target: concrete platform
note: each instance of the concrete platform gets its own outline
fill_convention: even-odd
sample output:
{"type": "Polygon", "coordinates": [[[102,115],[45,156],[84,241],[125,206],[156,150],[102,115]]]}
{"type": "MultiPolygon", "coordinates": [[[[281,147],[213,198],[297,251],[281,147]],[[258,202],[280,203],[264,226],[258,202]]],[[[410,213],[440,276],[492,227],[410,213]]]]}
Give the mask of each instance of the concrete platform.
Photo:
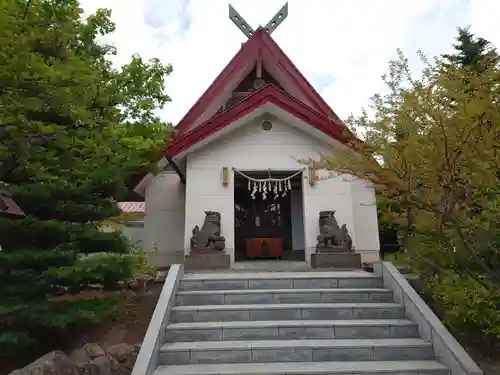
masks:
{"type": "Polygon", "coordinates": [[[184,266],[186,270],[196,271],[203,270],[226,270],[230,268],[231,261],[230,260],[230,255],[223,252],[194,252],[189,255],[185,257],[184,266]]]}
{"type": "Polygon", "coordinates": [[[345,269],[362,269],[361,256],[359,253],[351,252],[333,252],[329,253],[319,253],[311,254],[311,268],[322,268],[345,269]]]}

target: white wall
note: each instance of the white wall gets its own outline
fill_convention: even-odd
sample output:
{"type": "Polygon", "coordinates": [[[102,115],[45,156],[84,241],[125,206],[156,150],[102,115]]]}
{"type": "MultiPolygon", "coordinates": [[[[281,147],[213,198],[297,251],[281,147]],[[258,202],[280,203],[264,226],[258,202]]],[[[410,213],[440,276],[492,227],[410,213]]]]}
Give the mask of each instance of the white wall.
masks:
{"type": "MultiPolygon", "coordinates": [[[[226,237],[226,251],[234,259],[234,192],[232,167],[242,170],[296,170],[303,167],[294,159],[301,158],[318,158],[320,154],[331,153],[333,149],[325,146],[310,135],[290,125],[285,124],[277,120],[273,120],[273,128],[269,131],[262,130],[259,120],[253,120],[239,128],[187,156],[186,212],[184,238],[184,250],[189,249],[192,228],[196,225],[202,225],[205,216],[204,211],[211,210],[221,212],[222,235],[226,237]],[[227,167],[231,170],[229,186],[223,186],[221,179],[221,167],[227,167]]],[[[375,244],[371,237],[364,242],[361,240],[363,233],[354,234],[355,228],[365,228],[376,224],[368,224],[363,221],[373,219],[373,215],[368,214],[369,208],[364,208],[363,216],[354,220],[352,197],[359,193],[352,194],[350,183],[341,177],[317,182],[313,187],[303,178],[303,192],[304,234],[307,260],[309,261],[309,254],[314,251],[319,228],[318,219],[319,212],[323,210],[336,210],[336,216],[339,224],[346,224],[352,236],[355,248],[360,240],[364,248],[378,250],[378,236],[375,244]]],[[[362,251],[362,257],[365,261],[365,256],[362,251]]]]}
{"type": "Polygon", "coordinates": [[[158,267],[165,267],[175,263],[183,263],[184,255],[184,237],[185,197],[185,186],[180,180],[173,170],[167,170],[155,176],[152,182],[146,190],[145,203],[144,234],[144,249],[150,252],[150,261],[158,267]]]}
{"type": "Polygon", "coordinates": [[[122,233],[130,242],[132,244],[144,250],[144,220],[139,220],[135,221],[125,224],[122,228],[122,233]]]}
{"type": "MultiPolygon", "coordinates": [[[[319,233],[319,211],[334,210],[336,219],[339,225],[346,224],[349,232],[353,238],[354,246],[356,246],[354,238],[354,231],[352,206],[349,181],[344,178],[345,177],[342,175],[319,181],[313,186],[309,186],[308,181],[304,194],[304,205],[306,233],[306,255],[314,253],[317,242],[317,236],[319,233]]],[[[328,171],[317,171],[318,177],[323,178],[329,177],[328,171]]]]}
{"type": "Polygon", "coordinates": [[[376,207],[376,201],[375,192],[371,184],[367,181],[353,178],[351,182],[351,194],[353,198],[352,205],[354,224],[354,241],[356,245],[356,250],[360,251],[363,255],[363,261],[372,262],[380,260],[379,253],[380,247],[379,240],[378,221],[376,207]]]}
{"type": "Polygon", "coordinates": [[[144,250],[144,220],[137,220],[135,221],[126,223],[126,224],[115,222],[117,223],[113,223],[109,222],[101,226],[100,230],[107,233],[111,232],[115,232],[119,231],[124,237],[128,239],[132,245],[136,246],[144,250]]]}

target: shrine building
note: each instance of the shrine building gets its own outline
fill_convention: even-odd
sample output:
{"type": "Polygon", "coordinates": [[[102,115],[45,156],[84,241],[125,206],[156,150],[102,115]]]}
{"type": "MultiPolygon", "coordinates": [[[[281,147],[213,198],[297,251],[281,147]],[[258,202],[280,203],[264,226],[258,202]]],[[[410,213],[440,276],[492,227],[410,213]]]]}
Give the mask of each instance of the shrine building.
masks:
{"type": "Polygon", "coordinates": [[[254,31],[230,5],[230,18],[248,38],[223,70],[177,125],[175,135],[166,148],[163,158],[157,163],[162,172],[144,175],[134,190],[145,198],[144,245],[156,267],[166,267],[175,263],[184,263],[197,248],[201,257],[218,252],[226,256],[229,265],[240,261],[273,259],[302,261],[309,264],[316,251],[320,232],[319,214],[325,211],[333,212],[339,227],[345,225],[352,241],[352,249],[364,263],[379,260],[379,241],[374,189],[368,182],[343,176],[324,179],[330,173],[300,164],[297,159],[316,159],[346,147],[353,135],[272,38],[271,34],[286,17],[288,9],[286,4],[267,25],[254,31]],[[210,244],[206,240],[213,234],[214,228],[219,231],[210,244]]]}

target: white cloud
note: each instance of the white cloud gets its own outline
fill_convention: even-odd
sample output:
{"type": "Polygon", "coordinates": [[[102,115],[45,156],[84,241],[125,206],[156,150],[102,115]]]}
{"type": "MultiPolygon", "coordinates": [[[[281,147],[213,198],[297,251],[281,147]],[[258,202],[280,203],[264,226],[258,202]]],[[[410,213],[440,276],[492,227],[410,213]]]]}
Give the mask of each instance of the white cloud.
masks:
{"type": "MultiPolygon", "coordinates": [[[[381,0],[376,1],[362,0],[289,0],[289,16],[273,34],[274,39],[303,73],[313,84],[341,118],[346,118],[350,112],[357,112],[368,103],[368,97],[381,89],[380,77],[387,69],[389,60],[394,56],[396,48],[402,48],[410,58],[410,62],[416,70],[419,65],[415,51],[420,50],[431,56],[442,53],[450,48],[456,33],[456,27],[472,24],[472,30],[500,47],[500,27],[495,19],[500,6],[491,0],[421,0],[417,1],[381,0]]],[[[210,84],[240,47],[246,38],[228,18],[228,0],[81,0],[85,12],[92,12],[98,7],[111,8],[117,28],[111,39],[119,52],[117,63],[124,63],[135,52],[146,58],[155,57],[173,65],[174,72],[167,82],[167,92],[173,99],[160,114],[164,120],[177,123],[210,84]]],[[[265,25],[286,0],[231,0],[232,4],[251,26],[265,25]]]]}
{"type": "Polygon", "coordinates": [[[498,21],[500,14],[500,2],[487,0],[470,0],[471,6],[470,19],[471,31],[476,33],[480,36],[490,41],[500,50],[500,24],[498,21]]]}

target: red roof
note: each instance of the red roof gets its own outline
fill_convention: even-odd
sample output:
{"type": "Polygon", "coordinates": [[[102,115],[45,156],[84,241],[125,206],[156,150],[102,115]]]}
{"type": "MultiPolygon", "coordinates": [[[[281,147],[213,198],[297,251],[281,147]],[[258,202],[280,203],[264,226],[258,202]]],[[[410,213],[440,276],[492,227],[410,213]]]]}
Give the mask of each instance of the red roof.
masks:
{"type": "Polygon", "coordinates": [[[181,120],[176,128],[178,135],[182,135],[189,130],[194,122],[206,111],[208,107],[222,90],[227,87],[229,81],[233,78],[250,62],[260,58],[264,61],[267,69],[273,70],[290,81],[299,94],[294,96],[300,96],[310,103],[313,108],[317,111],[340,125],[344,126],[339,118],[300,72],[287,56],[270,36],[263,28],[259,28],[237,53],[205,92],[181,120]]]}
{"type": "Polygon", "coordinates": [[[273,103],[333,138],[345,143],[354,137],[344,124],[263,28],[259,28],[232,59],[211,85],[193,106],[179,123],[176,128],[176,135],[166,150],[165,155],[172,157],[187,149],[235,120],[268,102],[273,103]],[[209,114],[209,110],[214,111],[213,103],[224,90],[248,65],[260,58],[271,75],[277,75],[287,82],[288,93],[270,84],[266,85],[255,91],[233,106],[219,114],[209,114]],[[212,117],[200,123],[202,115],[207,117],[207,113],[212,117]]]}
{"type": "Polygon", "coordinates": [[[121,211],[125,213],[144,213],[145,211],[145,202],[117,202],[118,206],[121,211]]]}
{"type": "Polygon", "coordinates": [[[166,155],[172,157],[182,152],[223,128],[239,118],[251,112],[261,106],[267,103],[271,103],[281,108],[331,137],[345,144],[354,138],[343,124],[339,124],[334,120],[329,118],[322,113],[316,111],[302,102],[271,84],[268,84],[255,91],[228,109],[193,129],[181,135],[172,142],[168,147],[166,151],[166,155]]]}
{"type": "Polygon", "coordinates": [[[215,80],[181,120],[176,128],[176,134],[170,142],[165,151],[165,156],[174,157],[238,119],[267,103],[271,103],[281,108],[315,128],[340,142],[358,141],[325,101],[321,97],[286,55],[263,28],[259,28],[235,55],[215,80]],[[242,82],[245,78],[245,70],[255,66],[258,60],[262,61],[267,71],[284,90],[280,89],[274,85],[268,84],[253,92],[221,113],[216,113],[220,107],[218,102],[237,81],[242,82]]]}

